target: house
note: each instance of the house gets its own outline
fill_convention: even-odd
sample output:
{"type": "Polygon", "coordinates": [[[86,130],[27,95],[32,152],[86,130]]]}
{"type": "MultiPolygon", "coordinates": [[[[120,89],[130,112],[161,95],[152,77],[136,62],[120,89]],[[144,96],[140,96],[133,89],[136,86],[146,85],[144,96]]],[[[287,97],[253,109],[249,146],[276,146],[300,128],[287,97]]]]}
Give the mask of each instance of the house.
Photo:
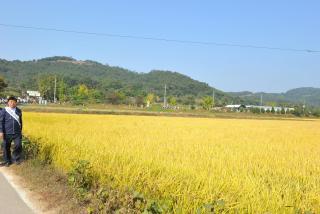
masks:
{"type": "Polygon", "coordinates": [[[226,105],[225,108],[226,108],[233,111],[239,111],[246,108],[246,106],[242,104],[237,104],[235,105],[226,105]]]}
{"type": "Polygon", "coordinates": [[[37,103],[42,104],[42,97],[39,95],[41,95],[39,91],[27,90],[27,99],[26,99],[28,103],[37,103]]]}

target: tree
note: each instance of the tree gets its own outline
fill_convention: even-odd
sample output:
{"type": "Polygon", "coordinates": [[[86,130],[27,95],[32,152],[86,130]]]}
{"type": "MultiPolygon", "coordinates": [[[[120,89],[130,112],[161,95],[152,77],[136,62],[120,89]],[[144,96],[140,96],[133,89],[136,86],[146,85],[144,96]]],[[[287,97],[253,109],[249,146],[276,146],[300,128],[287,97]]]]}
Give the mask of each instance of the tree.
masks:
{"type": "Polygon", "coordinates": [[[149,93],[146,97],[145,100],[147,104],[147,107],[151,106],[149,105],[153,103],[155,99],[155,95],[153,93],[149,93]]]}
{"type": "Polygon", "coordinates": [[[175,97],[171,96],[168,98],[168,102],[170,106],[176,106],[177,105],[177,101],[175,97]]]}
{"type": "Polygon", "coordinates": [[[2,93],[4,89],[8,86],[7,83],[6,84],[4,78],[0,76],[0,93],[2,93]]]}
{"type": "Polygon", "coordinates": [[[135,99],[135,104],[138,106],[143,106],[144,105],[144,101],[143,96],[137,96],[135,99]]]}
{"type": "Polygon", "coordinates": [[[101,103],[103,98],[103,93],[100,91],[95,89],[91,89],[90,91],[89,89],[88,99],[90,103],[101,103]]]}
{"type": "Polygon", "coordinates": [[[302,106],[300,105],[298,105],[294,107],[294,111],[290,112],[294,115],[300,117],[304,115],[304,111],[302,106]]]}
{"type": "Polygon", "coordinates": [[[66,94],[67,90],[67,86],[63,79],[59,81],[58,86],[58,100],[61,102],[66,102],[67,100],[67,96],[66,94]]]}
{"type": "Polygon", "coordinates": [[[255,108],[257,107],[251,109],[251,111],[252,113],[259,114],[261,113],[260,108],[255,108]]]}
{"type": "Polygon", "coordinates": [[[195,97],[191,95],[189,95],[187,96],[182,99],[182,103],[186,105],[195,105],[195,97]]]}
{"type": "Polygon", "coordinates": [[[315,108],[315,110],[314,108],[312,112],[313,116],[318,117],[320,117],[320,108],[315,108]]]}
{"type": "Polygon", "coordinates": [[[126,98],[125,94],[122,92],[121,92],[117,91],[119,92],[114,92],[110,93],[107,97],[107,100],[112,104],[119,104],[124,102],[126,98]]]}
{"type": "Polygon", "coordinates": [[[54,86],[55,76],[53,75],[44,74],[39,76],[37,81],[38,85],[38,89],[42,97],[47,100],[53,100],[54,94],[54,86]]]}
{"type": "Polygon", "coordinates": [[[213,98],[210,96],[205,96],[204,98],[203,96],[202,102],[201,104],[204,109],[209,110],[213,105],[213,98]]]}
{"type": "Polygon", "coordinates": [[[82,84],[78,85],[75,89],[74,91],[73,89],[72,100],[73,104],[80,105],[84,105],[88,100],[89,91],[88,87],[84,84],[82,84]]]}
{"type": "Polygon", "coordinates": [[[84,84],[80,84],[78,87],[78,94],[77,94],[79,97],[86,98],[88,97],[89,91],[88,87],[84,84]]]}
{"type": "Polygon", "coordinates": [[[6,82],[5,84],[4,78],[0,76],[0,91],[2,91],[8,86],[6,82]]]}

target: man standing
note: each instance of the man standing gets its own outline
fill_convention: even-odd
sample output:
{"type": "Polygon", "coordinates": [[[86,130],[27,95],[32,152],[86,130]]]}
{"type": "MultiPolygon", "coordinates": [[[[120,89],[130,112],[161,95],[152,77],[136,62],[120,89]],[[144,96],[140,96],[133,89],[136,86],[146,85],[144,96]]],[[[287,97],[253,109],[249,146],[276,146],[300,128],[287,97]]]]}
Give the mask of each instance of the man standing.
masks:
{"type": "Polygon", "coordinates": [[[22,144],[21,140],[22,138],[22,114],[21,110],[17,106],[17,99],[11,95],[7,100],[8,107],[6,107],[0,111],[0,136],[3,140],[3,150],[4,162],[0,164],[2,166],[7,166],[7,167],[11,165],[13,160],[17,164],[21,164],[22,144]],[[14,141],[14,147],[11,158],[11,142],[14,141]]]}

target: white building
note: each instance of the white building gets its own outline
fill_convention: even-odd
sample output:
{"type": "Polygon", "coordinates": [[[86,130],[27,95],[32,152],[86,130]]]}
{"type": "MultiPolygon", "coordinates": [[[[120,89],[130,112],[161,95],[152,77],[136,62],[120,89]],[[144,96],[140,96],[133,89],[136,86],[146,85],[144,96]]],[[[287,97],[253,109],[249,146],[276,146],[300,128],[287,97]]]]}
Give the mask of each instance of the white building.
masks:
{"type": "Polygon", "coordinates": [[[40,92],[38,91],[34,91],[28,90],[27,93],[29,97],[40,97],[40,92]]]}
{"type": "Polygon", "coordinates": [[[27,102],[32,103],[47,104],[47,101],[42,99],[40,92],[38,91],[27,90],[27,102]]]}
{"type": "Polygon", "coordinates": [[[294,108],[284,107],[280,107],[264,106],[248,105],[234,104],[236,105],[227,105],[224,107],[232,110],[240,110],[240,108],[246,109],[250,109],[254,108],[263,109],[265,111],[272,111],[272,107],[273,108],[275,112],[281,112],[282,108],[286,112],[294,111],[294,108]]]}

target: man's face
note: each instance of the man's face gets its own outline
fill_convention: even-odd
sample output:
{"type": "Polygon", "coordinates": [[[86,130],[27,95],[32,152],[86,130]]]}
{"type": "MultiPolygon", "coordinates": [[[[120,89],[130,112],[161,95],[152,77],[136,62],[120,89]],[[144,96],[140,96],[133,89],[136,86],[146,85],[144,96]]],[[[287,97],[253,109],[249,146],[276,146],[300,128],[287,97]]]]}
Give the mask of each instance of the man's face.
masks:
{"type": "Polygon", "coordinates": [[[17,102],[13,100],[9,100],[8,102],[8,106],[11,108],[15,108],[17,106],[17,102]]]}

